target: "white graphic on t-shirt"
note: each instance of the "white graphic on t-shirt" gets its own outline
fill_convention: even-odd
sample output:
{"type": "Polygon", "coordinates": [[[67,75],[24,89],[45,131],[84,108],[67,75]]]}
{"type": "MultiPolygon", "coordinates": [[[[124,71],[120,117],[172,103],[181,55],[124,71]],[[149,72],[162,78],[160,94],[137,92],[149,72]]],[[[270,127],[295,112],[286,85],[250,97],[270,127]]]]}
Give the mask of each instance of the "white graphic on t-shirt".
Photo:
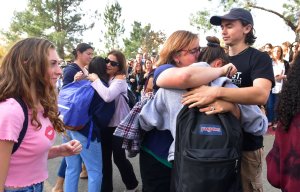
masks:
{"type": "Polygon", "coordinates": [[[237,85],[239,88],[241,86],[242,78],[241,74],[242,76],[242,72],[238,72],[231,78],[233,79],[231,79],[233,84],[237,85]]]}

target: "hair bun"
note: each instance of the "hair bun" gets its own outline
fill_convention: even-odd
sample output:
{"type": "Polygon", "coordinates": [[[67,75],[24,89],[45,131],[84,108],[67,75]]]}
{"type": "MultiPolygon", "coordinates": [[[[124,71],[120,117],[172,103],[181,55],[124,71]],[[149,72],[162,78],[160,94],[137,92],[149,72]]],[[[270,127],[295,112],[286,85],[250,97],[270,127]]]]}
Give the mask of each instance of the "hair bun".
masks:
{"type": "Polygon", "coordinates": [[[206,39],[208,43],[207,42],[207,46],[212,47],[220,47],[220,41],[217,37],[213,36],[207,36],[206,39]]]}
{"type": "Polygon", "coordinates": [[[207,46],[212,47],[219,47],[221,45],[217,43],[208,42],[207,45],[207,46]]]}

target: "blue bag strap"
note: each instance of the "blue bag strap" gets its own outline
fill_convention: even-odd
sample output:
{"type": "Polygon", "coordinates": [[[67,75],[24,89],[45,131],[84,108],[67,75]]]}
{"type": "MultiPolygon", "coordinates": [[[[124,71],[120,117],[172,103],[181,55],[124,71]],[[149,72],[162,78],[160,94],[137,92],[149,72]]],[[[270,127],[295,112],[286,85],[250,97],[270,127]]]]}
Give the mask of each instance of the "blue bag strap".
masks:
{"type": "Polygon", "coordinates": [[[18,98],[14,98],[20,105],[22,108],[24,113],[25,119],[23,123],[23,126],[18,138],[18,142],[16,143],[14,143],[13,150],[12,149],[12,154],[15,153],[15,152],[19,147],[21,143],[25,136],[27,130],[28,124],[28,111],[27,107],[25,103],[22,99],[17,97],[18,98]]]}

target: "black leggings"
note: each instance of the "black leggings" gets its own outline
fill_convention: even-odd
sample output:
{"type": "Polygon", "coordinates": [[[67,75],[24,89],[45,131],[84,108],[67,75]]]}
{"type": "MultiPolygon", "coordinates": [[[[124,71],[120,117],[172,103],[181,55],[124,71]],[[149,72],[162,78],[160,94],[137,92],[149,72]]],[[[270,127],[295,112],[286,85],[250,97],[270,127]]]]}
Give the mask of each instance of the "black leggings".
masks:
{"type": "Polygon", "coordinates": [[[122,148],[122,145],[123,139],[119,137],[113,135],[114,131],[115,131],[115,127],[108,127],[101,130],[102,157],[103,159],[103,177],[101,191],[104,192],[111,192],[113,191],[112,162],[112,155],[113,153],[114,162],[118,168],[120,172],[122,180],[128,190],[136,188],[138,184],[133,168],[129,160],[126,158],[125,149],[122,148]]]}

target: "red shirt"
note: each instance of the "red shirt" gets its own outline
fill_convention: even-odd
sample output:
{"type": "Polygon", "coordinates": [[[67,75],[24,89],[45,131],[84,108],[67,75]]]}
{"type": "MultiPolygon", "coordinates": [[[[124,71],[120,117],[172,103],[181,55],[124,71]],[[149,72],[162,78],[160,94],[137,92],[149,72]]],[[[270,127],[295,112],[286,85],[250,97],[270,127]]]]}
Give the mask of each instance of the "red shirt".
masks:
{"type": "Polygon", "coordinates": [[[273,147],[268,154],[266,158],[267,164],[267,178],[271,185],[277,188],[279,188],[283,191],[294,192],[298,192],[300,187],[300,112],[292,119],[292,122],[289,128],[288,132],[284,131],[280,122],[276,130],[275,139],[273,147]]]}

